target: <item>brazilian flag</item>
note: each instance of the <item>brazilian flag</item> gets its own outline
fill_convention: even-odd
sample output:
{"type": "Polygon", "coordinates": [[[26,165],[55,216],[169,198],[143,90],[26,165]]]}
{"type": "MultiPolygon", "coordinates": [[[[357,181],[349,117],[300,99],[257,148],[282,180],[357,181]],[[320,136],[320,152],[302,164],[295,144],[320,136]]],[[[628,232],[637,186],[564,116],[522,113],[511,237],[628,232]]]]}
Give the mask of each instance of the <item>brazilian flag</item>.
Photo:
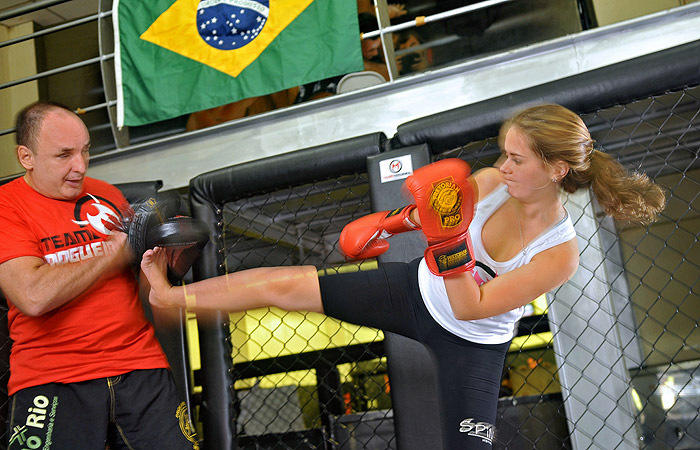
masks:
{"type": "Polygon", "coordinates": [[[113,17],[115,33],[115,69],[117,89],[117,124],[136,126],[158,121],[252,97],[264,95],[330,77],[363,70],[356,0],[114,0],[113,17]]]}

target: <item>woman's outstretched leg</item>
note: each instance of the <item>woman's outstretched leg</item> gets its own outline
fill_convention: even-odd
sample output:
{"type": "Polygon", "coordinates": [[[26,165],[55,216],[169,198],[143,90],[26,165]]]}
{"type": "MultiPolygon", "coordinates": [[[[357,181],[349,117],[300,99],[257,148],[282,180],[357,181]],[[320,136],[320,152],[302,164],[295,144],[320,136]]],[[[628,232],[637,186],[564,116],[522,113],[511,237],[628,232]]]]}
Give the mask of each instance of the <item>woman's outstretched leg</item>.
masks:
{"type": "Polygon", "coordinates": [[[300,311],[323,312],[317,270],[312,266],[295,266],[265,267],[245,270],[208,279],[180,286],[172,286],[167,278],[167,258],[164,248],[145,251],[141,264],[141,269],[150,283],[149,300],[152,305],[158,307],[183,307],[189,309],[240,311],[262,307],[274,306],[287,311],[300,311]]]}

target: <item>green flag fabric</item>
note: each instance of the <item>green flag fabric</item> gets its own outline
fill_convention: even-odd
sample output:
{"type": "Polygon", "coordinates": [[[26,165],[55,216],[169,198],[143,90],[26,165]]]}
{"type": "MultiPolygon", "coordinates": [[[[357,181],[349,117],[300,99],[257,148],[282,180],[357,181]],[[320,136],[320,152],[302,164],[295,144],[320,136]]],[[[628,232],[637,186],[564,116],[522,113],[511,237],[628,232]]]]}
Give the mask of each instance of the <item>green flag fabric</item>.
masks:
{"type": "Polygon", "coordinates": [[[268,94],[322,79],[363,70],[356,0],[114,0],[113,15],[115,35],[115,70],[117,89],[117,126],[138,126],[163,120],[249,98],[268,94]]]}

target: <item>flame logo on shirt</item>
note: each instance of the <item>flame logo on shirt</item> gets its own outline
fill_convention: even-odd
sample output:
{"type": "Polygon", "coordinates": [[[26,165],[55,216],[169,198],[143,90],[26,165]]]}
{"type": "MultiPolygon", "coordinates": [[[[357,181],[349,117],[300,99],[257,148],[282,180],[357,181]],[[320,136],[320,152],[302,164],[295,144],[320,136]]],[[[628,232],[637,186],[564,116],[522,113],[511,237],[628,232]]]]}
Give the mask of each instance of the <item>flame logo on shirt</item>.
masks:
{"type": "Polygon", "coordinates": [[[75,216],[74,223],[83,226],[90,226],[101,234],[108,235],[115,229],[121,227],[121,218],[113,204],[105,199],[100,199],[88,193],[88,197],[85,197],[76,204],[75,216]],[[97,214],[91,214],[85,211],[85,218],[81,220],[82,213],[82,209],[89,206],[93,207],[97,212],[97,214]],[[92,201],[90,204],[90,198],[92,201]]]}

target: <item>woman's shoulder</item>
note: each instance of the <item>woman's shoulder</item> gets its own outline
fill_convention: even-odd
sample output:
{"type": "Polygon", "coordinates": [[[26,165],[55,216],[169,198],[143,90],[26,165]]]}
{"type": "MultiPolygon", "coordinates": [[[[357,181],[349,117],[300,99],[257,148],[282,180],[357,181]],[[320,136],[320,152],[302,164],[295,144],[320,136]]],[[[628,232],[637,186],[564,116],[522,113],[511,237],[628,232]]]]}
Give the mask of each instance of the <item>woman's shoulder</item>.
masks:
{"type": "Polygon", "coordinates": [[[488,167],[474,172],[473,179],[476,183],[478,190],[478,201],[484,198],[494,190],[498,186],[503,183],[502,175],[498,169],[493,167],[488,167]]]}

